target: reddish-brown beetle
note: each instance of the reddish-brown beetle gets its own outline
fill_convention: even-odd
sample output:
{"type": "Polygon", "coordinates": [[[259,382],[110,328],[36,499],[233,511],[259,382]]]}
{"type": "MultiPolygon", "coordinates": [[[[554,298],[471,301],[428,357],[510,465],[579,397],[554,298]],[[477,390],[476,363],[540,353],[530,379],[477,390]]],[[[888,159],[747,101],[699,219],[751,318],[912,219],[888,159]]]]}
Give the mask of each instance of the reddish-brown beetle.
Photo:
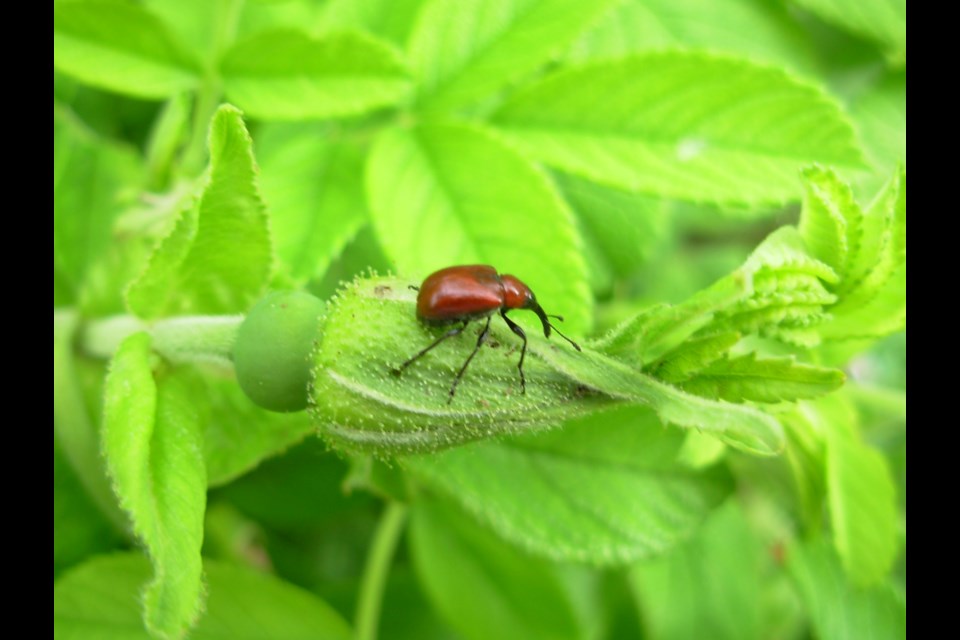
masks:
{"type": "Polygon", "coordinates": [[[545,313],[530,288],[513,275],[499,275],[493,267],[488,265],[468,265],[444,268],[428,276],[419,288],[410,286],[418,291],[417,316],[420,321],[431,326],[443,326],[460,322],[459,326],[448,331],[393,371],[398,375],[408,366],[448,338],[461,334],[472,320],[486,318],[486,323],[473,350],[458,372],[450,388],[448,402],[452,401],[457,387],[467,367],[488,336],[492,315],[498,311],[511,330],[524,341],[518,366],[522,390],[525,394],[525,380],[523,365],[527,344],[527,338],[522,328],[506,316],[507,312],[516,309],[533,310],[541,320],[545,337],[550,338],[551,328],[580,352],[579,345],[564,335],[547,320],[552,317],[562,321],[562,317],[545,313]]]}

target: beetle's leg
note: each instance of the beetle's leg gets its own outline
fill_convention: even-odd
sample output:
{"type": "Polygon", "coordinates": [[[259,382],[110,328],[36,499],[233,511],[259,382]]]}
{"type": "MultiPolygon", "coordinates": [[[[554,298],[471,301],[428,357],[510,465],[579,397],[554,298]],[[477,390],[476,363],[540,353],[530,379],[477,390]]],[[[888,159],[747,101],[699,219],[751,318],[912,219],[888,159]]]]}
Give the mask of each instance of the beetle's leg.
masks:
{"type": "Polygon", "coordinates": [[[522,366],[524,361],[527,344],[527,338],[522,328],[506,316],[505,311],[501,310],[500,314],[510,329],[523,340],[521,355],[518,365],[520,376],[522,393],[525,393],[525,377],[522,366]]]}
{"type": "Polygon", "coordinates": [[[456,388],[460,381],[467,367],[482,345],[485,341],[488,335],[491,318],[493,316],[488,316],[487,321],[482,332],[480,334],[474,349],[468,357],[459,371],[450,389],[449,393],[448,404],[451,402],[454,396],[456,388]]]}
{"type": "Polygon", "coordinates": [[[432,343],[409,359],[399,367],[392,370],[395,375],[400,375],[404,369],[445,340],[451,337],[458,335],[464,331],[470,321],[464,321],[462,325],[448,331],[442,335],[432,343]]]}

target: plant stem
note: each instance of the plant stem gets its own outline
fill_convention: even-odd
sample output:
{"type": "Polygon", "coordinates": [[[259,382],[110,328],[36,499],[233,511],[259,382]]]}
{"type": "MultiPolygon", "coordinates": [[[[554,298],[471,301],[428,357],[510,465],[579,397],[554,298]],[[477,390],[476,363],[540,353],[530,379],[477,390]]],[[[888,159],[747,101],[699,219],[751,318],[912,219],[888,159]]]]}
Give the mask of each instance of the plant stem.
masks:
{"type": "Polygon", "coordinates": [[[202,171],[206,157],[207,132],[209,123],[220,102],[223,92],[222,81],[219,75],[218,65],[221,57],[234,40],[245,0],[219,0],[216,11],[215,30],[211,35],[213,41],[209,57],[205,62],[203,78],[195,103],[192,135],[182,159],[182,166],[187,175],[194,176],[202,171]]]}
{"type": "Polygon", "coordinates": [[[139,331],[145,331],[151,334],[154,349],[172,363],[210,363],[232,368],[232,352],[237,332],[244,316],[187,316],[158,321],[150,325],[131,316],[116,316],[92,322],[85,326],[81,335],[81,344],[85,353],[94,357],[110,358],[122,341],[128,336],[139,331]]]}
{"type": "Polygon", "coordinates": [[[384,588],[396,547],[406,519],[407,507],[400,502],[390,502],[383,513],[377,527],[364,570],[360,594],[355,617],[355,636],[357,640],[376,640],[384,588]]]}

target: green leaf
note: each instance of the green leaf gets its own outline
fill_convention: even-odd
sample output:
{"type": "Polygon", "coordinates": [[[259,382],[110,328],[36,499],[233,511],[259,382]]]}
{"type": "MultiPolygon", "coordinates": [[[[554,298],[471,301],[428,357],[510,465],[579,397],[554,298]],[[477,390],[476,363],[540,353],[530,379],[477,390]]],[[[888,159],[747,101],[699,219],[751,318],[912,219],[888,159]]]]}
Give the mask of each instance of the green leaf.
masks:
{"type": "Polygon", "coordinates": [[[534,343],[532,350],[557,370],[570,376],[586,387],[599,389],[612,396],[649,406],[656,412],[662,422],[710,433],[734,447],[758,455],[775,455],[781,451],[784,445],[782,427],[774,418],[757,410],[722,402],[709,402],[649,377],[618,361],[587,352],[579,360],[564,351],[546,350],[534,343]]]}
{"type": "Polygon", "coordinates": [[[358,29],[371,33],[404,49],[422,7],[427,0],[332,0],[322,7],[321,28],[333,30],[340,29],[358,29]]]}
{"type": "Polygon", "coordinates": [[[508,83],[533,71],[561,52],[566,45],[602,14],[613,3],[608,0],[585,2],[572,0],[431,0],[422,11],[410,39],[410,57],[419,77],[419,107],[426,112],[450,112],[497,92],[508,83]]]}
{"type": "Polygon", "coordinates": [[[843,372],[837,369],[830,369],[796,362],[793,358],[775,358],[757,359],[755,351],[743,356],[723,358],[712,363],[680,386],[685,390],[704,397],[717,398],[732,402],[750,401],[771,403],[816,397],[839,388],[846,381],[843,372]]]}
{"type": "Polygon", "coordinates": [[[692,337],[688,340],[662,357],[650,366],[649,370],[651,374],[667,382],[676,384],[694,378],[696,374],[724,356],[741,338],[740,334],[731,332],[692,337]]]}
{"type": "Polygon", "coordinates": [[[513,96],[492,117],[494,123],[534,158],[556,168],[605,184],[641,193],[695,201],[755,205],[796,199],[800,194],[799,168],[816,161],[854,169],[863,163],[851,124],[836,103],[817,87],[802,83],[782,70],[720,55],[674,51],[638,54],[620,60],[589,63],[552,74],[513,96]]]}
{"type": "Polygon", "coordinates": [[[906,596],[897,593],[888,585],[881,585],[868,589],[859,589],[850,584],[833,549],[823,541],[793,546],[788,554],[788,569],[806,608],[817,637],[826,640],[853,640],[863,638],[870,638],[878,640],[899,640],[906,637],[906,596]]]}
{"type": "Polygon", "coordinates": [[[211,123],[209,144],[211,156],[208,180],[199,198],[182,210],[174,228],[157,246],[144,272],[132,283],[127,293],[128,306],[140,317],[151,318],[192,313],[237,313],[245,311],[263,291],[269,279],[273,260],[268,216],[257,185],[257,167],[253,156],[250,139],[239,111],[225,104],[216,113],[211,123]]]}
{"type": "Polygon", "coordinates": [[[410,527],[410,551],[421,583],[429,598],[451,626],[468,639],[483,640],[490,638],[518,639],[541,638],[583,638],[586,634],[572,601],[575,595],[565,587],[560,567],[548,561],[527,555],[481,527],[457,509],[434,500],[418,500],[412,509],[410,527]]]}
{"type": "Polygon", "coordinates": [[[225,3],[215,2],[194,3],[190,0],[142,0],[142,4],[153,14],[162,20],[168,29],[200,60],[209,61],[219,43],[218,38],[223,36],[225,31],[231,28],[231,22],[224,19],[222,14],[225,3]]]}
{"type": "Polygon", "coordinates": [[[399,103],[408,93],[410,85],[402,64],[394,50],[373,37],[351,32],[333,33],[316,39],[303,32],[290,29],[262,32],[234,45],[224,56],[221,63],[226,95],[254,117],[277,120],[296,120],[334,118],[356,115],[399,103]]]}
{"type": "Polygon", "coordinates": [[[799,229],[807,248],[812,256],[828,265],[843,279],[849,274],[852,264],[860,254],[863,222],[863,214],[854,198],[852,191],[833,171],[819,167],[804,170],[805,193],[799,229]]]}
{"type": "Polygon", "coordinates": [[[132,149],[100,139],[80,123],[68,111],[54,106],[54,264],[64,282],[75,292],[83,289],[87,269],[107,250],[113,238],[113,224],[122,207],[124,190],[137,183],[141,175],[141,162],[132,149]]]}
{"type": "Polygon", "coordinates": [[[167,638],[181,637],[192,627],[200,614],[204,595],[200,552],[203,536],[203,521],[206,499],[206,474],[202,454],[202,437],[199,417],[184,386],[175,380],[166,380],[157,386],[151,370],[150,337],[144,333],[136,333],[124,340],[113,359],[106,381],[104,406],[103,447],[109,471],[122,507],[130,515],[135,533],[145,544],[153,565],[153,577],[143,593],[144,623],[155,635],[167,638]]]}
{"type": "Polygon", "coordinates": [[[892,567],[898,552],[896,489],[890,468],[882,454],[838,429],[832,429],[827,436],[827,481],[830,513],[836,547],[852,583],[858,586],[869,586],[877,583],[885,577],[892,567]]]}
{"type": "Polygon", "coordinates": [[[857,126],[866,154],[874,168],[865,184],[870,188],[865,192],[872,193],[879,190],[887,176],[895,172],[899,164],[906,164],[906,72],[902,71],[898,73],[889,73],[853,100],[850,109],[857,126]]]}
{"type": "Polygon", "coordinates": [[[439,454],[403,459],[402,464],[427,485],[457,503],[506,538],[535,553],[559,560],[574,560],[606,565],[623,563],[662,552],[690,534],[706,515],[729,494],[732,486],[728,475],[719,467],[697,472],[675,462],[684,440],[680,431],[664,430],[652,412],[636,408],[623,408],[609,413],[567,422],[562,429],[542,434],[521,436],[500,442],[481,442],[439,454]]]}
{"type": "Polygon", "coordinates": [[[865,213],[863,224],[863,237],[860,244],[861,250],[852,265],[848,281],[840,291],[842,298],[834,309],[838,313],[847,306],[857,308],[886,286],[898,269],[906,265],[906,170],[901,166],[895,172],[865,213]]]}
{"type": "MultiPolygon", "coordinates": [[[[434,270],[456,264],[484,263],[493,265],[501,273],[512,273],[529,285],[546,311],[565,316],[570,334],[577,335],[588,327],[591,311],[586,269],[581,254],[572,214],[544,174],[534,165],[486,131],[474,127],[453,124],[420,126],[410,130],[393,129],[382,134],[375,144],[367,168],[367,191],[377,236],[400,273],[419,282],[434,270]]],[[[539,330],[536,324],[530,323],[531,330],[539,330]]],[[[521,313],[517,321],[526,324],[521,313]]]]}
{"type": "Polygon", "coordinates": [[[329,131],[305,129],[302,125],[270,125],[262,129],[257,141],[258,157],[262,170],[262,185],[264,197],[270,204],[272,229],[278,257],[298,282],[320,277],[367,220],[365,196],[363,189],[363,153],[355,144],[344,140],[331,139],[329,131]]]}
{"type": "Polygon", "coordinates": [[[590,345],[606,353],[645,366],[662,358],[682,345],[696,333],[705,329],[721,312],[750,297],[753,287],[750,270],[742,270],[723,278],[678,305],[657,305],[627,320],[590,345]]]}
{"type": "MultiPolygon", "coordinates": [[[[823,211],[827,208],[835,212],[834,219],[845,221],[847,228],[844,233],[849,247],[844,260],[843,278],[830,288],[840,298],[828,309],[832,316],[820,332],[829,339],[845,339],[882,336],[904,328],[906,312],[906,172],[901,166],[864,214],[847,195],[849,191],[837,178],[828,172],[812,171],[807,173],[811,191],[817,193],[823,206],[806,203],[801,214],[801,230],[823,230],[823,211]]],[[[810,232],[805,239],[808,245],[824,247],[820,239],[830,234],[810,232]]]]}
{"type": "Polygon", "coordinates": [[[787,440],[785,449],[784,462],[788,465],[793,496],[796,502],[796,512],[801,522],[805,523],[810,530],[819,530],[826,508],[826,449],[823,419],[814,403],[802,402],[795,409],[781,416],[787,440]]]}
{"type": "Polygon", "coordinates": [[[571,55],[574,60],[623,57],[628,54],[660,49],[685,47],[737,54],[750,59],[777,63],[811,74],[816,68],[815,51],[809,39],[785,7],[762,0],[624,0],[573,45],[571,55]]]}
{"type": "Polygon", "coordinates": [[[407,282],[393,277],[357,281],[339,295],[329,309],[323,340],[314,360],[313,414],[324,435],[337,446],[389,456],[412,451],[434,450],[473,440],[514,432],[540,430],[579,415],[618,403],[640,404],[653,408],[665,423],[705,431],[739,448],[766,456],[780,451],[783,443],[782,429],[775,419],[753,408],[703,399],[683,392],[642,373],[624,363],[588,349],[576,351],[571,347],[530,333],[525,361],[526,394],[520,394],[517,368],[519,339],[500,321],[491,322],[489,339],[473,360],[452,401],[449,394],[452,380],[474,347],[478,326],[438,347],[398,376],[396,369],[414,353],[438,338],[445,329],[430,329],[415,319],[415,294],[407,289],[407,282]]]}
{"type": "MultiPolygon", "coordinates": [[[[191,640],[219,640],[226,638],[249,640],[265,638],[299,638],[320,637],[332,640],[347,640],[352,637],[348,625],[332,607],[312,594],[271,576],[240,567],[208,560],[204,564],[209,595],[204,616],[190,634],[191,640]]],[[[129,639],[150,638],[139,621],[139,605],[136,594],[137,588],[149,575],[148,563],[139,554],[119,554],[97,558],[77,568],[54,585],[54,636],[59,637],[75,637],[129,639]]]]}
{"type": "Polygon", "coordinates": [[[594,291],[608,293],[615,279],[622,279],[635,273],[651,256],[665,239],[669,222],[667,207],[665,202],[597,184],[583,179],[558,173],[553,176],[564,197],[573,209],[584,244],[585,257],[592,276],[594,291]]]}
{"type": "Polygon", "coordinates": [[[730,330],[774,338],[791,345],[808,348],[820,344],[822,323],[828,318],[826,308],[838,299],[828,291],[824,283],[836,283],[839,277],[830,266],[810,256],[797,229],[789,227],[782,227],[768,236],[748,258],[738,273],[743,277],[752,278],[753,294],[718,312],[713,330],[730,330]]]}
{"type": "Polygon", "coordinates": [[[764,604],[762,579],[765,551],[736,502],[730,500],[711,515],[693,538],[659,557],[639,563],[631,569],[629,575],[640,612],[650,637],[666,640],[674,639],[705,638],[745,640],[769,637],[763,631],[764,604]]]}
{"type": "Polygon", "coordinates": [[[794,0],[799,4],[826,21],[883,44],[893,59],[904,65],[906,54],[906,0],[794,0]]]}
{"type": "Polygon", "coordinates": [[[110,0],[96,0],[84,2],[54,3],[54,65],[56,69],[96,86],[143,98],[165,98],[193,88],[198,82],[197,63],[182,50],[161,21],[141,7],[133,3],[110,0]]]}

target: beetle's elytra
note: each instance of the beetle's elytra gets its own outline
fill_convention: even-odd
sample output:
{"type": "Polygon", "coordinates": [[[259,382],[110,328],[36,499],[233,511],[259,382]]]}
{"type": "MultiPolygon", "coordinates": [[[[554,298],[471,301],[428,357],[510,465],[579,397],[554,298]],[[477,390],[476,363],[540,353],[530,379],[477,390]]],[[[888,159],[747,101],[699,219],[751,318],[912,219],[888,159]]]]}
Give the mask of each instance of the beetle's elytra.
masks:
{"type": "Polygon", "coordinates": [[[525,380],[523,365],[527,344],[527,338],[522,328],[507,317],[507,311],[523,309],[534,311],[541,320],[545,337],[550,338],[551,328],[580,352],[579,345],[564,335],[548,320],[552,317],[562,321],[563,317],[546,314],[530,288],[515,276],[498,274],[491,265],[465,265],[445,268],[435,272],[426,278],[418,289],[417,316],[420,321],[431,326],[459,325],[445,333],[394,370],[398,375],[407,367],[447,339],[463,332],[471,321],[486,318],[486,322],[474,348],[458,372],[450,388],[448,402],[452,401],[459,383],[467,367],[487,338],[491,319],[497,311],[511,330],[524,341],[518,366],[522,390],[525,394],[525,380]]]}

